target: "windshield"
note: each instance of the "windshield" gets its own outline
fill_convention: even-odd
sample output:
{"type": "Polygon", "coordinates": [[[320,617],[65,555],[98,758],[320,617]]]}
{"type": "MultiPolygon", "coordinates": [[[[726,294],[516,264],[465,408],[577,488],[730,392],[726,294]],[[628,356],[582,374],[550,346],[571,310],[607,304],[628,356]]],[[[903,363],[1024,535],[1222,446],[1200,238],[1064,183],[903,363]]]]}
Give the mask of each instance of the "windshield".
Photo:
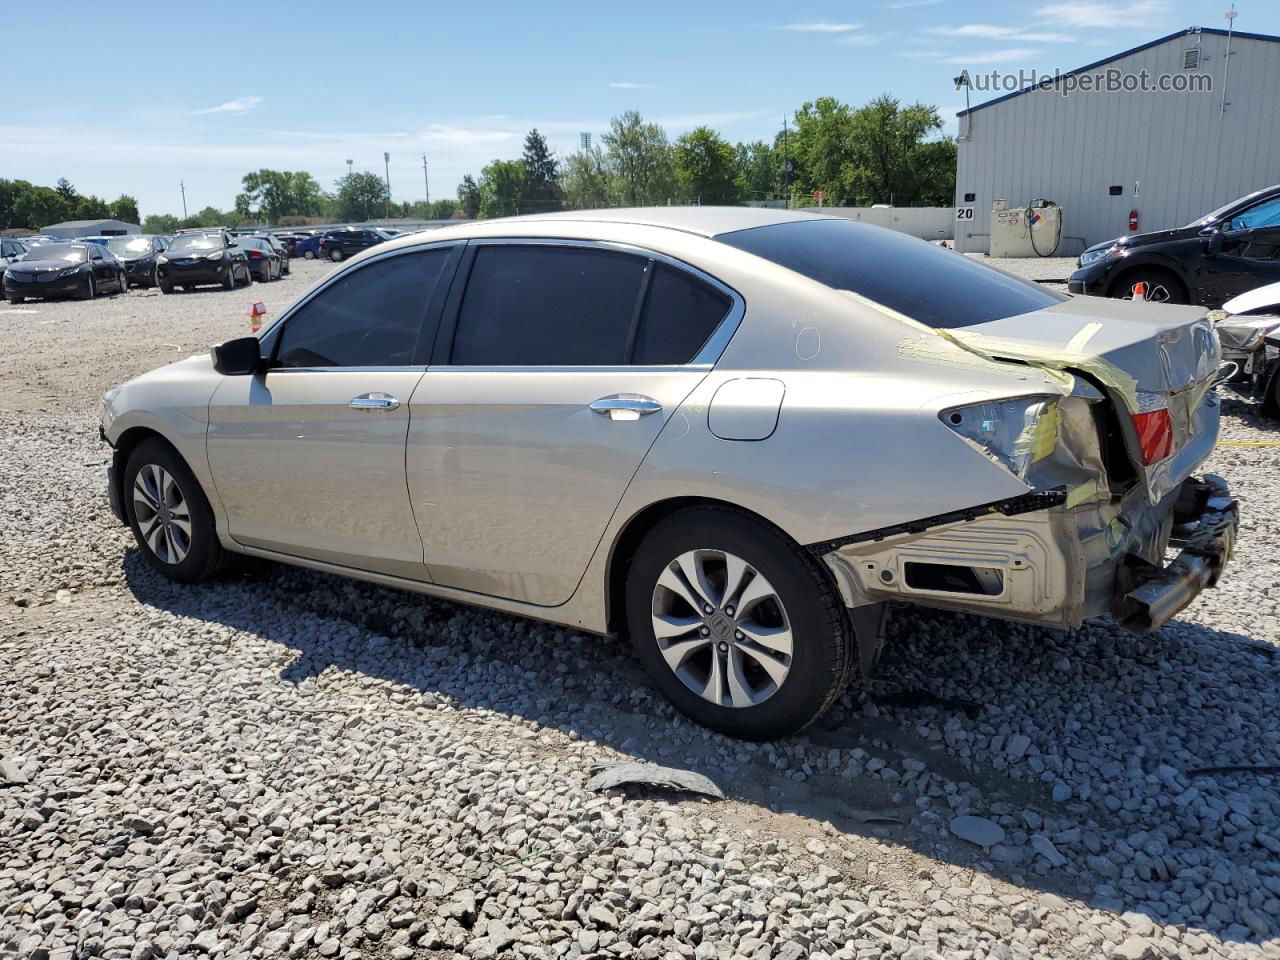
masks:
{"type": "Polygon", "coordinates": [[[1261,197],[1266,194],[1269,190],[1261,190],[1241,198],[1235,199],[1198,219],[1187,224],[1185,228],[1203,226],[1220,219],[1232,209],[1261,197]]]}
{"type": "Polygon", "coordinates": [[[83,245],[76,245],[52,243],[39,245],[38,251],[29,256],[30,260],[61,260],[69,262],[85,262],[87,250],[83,245]]]}
{"type": "Polygon", "coordinates": [[[151,253],[151,242],[149,238],[133,237],[118,237],[108,241],[107,248],[120,257],[136,256],[151,253]]]}
{"type": "Polygon", "coordinates": [[[835,289],[852,292],[934,328],[958,328],[1035,311],[1067,299],[1040,286],[986,266],[967,257],[904,234],[842,218],[828,217],[818,220],[783,223],[718,235],[717,240],[761,257],[835,289]]]}
{"type": "Polygon", "coordinates": [[[224,245],[220,235],[210,235],[196,234],[194,235],[184,235],[176,237],[168,248],[167,253],[176,253],[194,251],[209,251],[221,249],[224,245]]]}

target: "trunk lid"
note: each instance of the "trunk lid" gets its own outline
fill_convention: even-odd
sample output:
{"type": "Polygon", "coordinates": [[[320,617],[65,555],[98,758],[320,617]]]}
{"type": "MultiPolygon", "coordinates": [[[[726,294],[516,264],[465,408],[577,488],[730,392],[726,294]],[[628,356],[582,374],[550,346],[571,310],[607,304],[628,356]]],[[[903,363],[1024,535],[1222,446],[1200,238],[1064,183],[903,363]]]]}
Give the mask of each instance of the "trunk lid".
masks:
{"type": "Polygon", "coordinates": [[[1205,417],[1205,394],[1212,389],[1221,363],[1219,343],[1206,310],[1202,308],[1078,296],[1050,308],[948,331],[961,345],[996,359],[1014,360],[1087,375],[1106,391],[1114,405],[1131,461],[1144,478],[1153,501],[1159,499],[1192,471],[1216,441],[1217,416],[1205,417]],[[1152,443],[1152,414],[1160,418],[1159,428],[1170,434],[1152,443]]]}

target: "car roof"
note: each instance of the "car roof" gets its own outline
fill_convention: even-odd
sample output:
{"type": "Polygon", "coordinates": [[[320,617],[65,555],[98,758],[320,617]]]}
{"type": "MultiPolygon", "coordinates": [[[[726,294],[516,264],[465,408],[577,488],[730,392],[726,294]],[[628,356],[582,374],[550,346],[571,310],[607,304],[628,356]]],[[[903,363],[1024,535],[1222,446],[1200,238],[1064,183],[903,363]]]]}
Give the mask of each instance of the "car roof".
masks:
{"type": "Polygon", "coordinates": [[[759,207],[715,206],[659,206],[571,211],[528,215],[515,218],[501,218],[520,222],[563,221],[622,223],[672,229],[707,237],[769,225],[819,219],[827,219],[830,215],[814,212],[759,207]]]}

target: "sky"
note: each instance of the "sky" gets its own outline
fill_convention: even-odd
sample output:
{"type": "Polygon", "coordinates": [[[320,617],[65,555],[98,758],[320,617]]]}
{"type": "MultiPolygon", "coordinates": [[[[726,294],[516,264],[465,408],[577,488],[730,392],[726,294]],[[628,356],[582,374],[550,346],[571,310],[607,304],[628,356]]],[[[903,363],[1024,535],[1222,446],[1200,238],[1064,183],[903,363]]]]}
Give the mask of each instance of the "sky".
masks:
{"type": "MultiPolygon", "coordinates": [[[[135,196],[143,213],[183,213],[182,182],[188,210],[231,207],[244,173],[263,167],[309,171],[328,190],[348,167],[384,174],[383,152],[389,152],[392,195],[398,202],[424,199],[423,154],[432,198],[454,197],[460,178],[496,158],[518,158],[526,131],[536,126],[561,156],[577,149],[580,131],[599,139],[613,116],[632,109],[661,124],[671,138],[707,123],[731,141],[770,139],[801,104],[828,95],[858,106],[883,93],[938,106],[952,135],[965,100],[951,79],[960,72],[1072,69],[1189,26],[1224,27],[1228,0],[778,0],[661,0],[625,5],[606,2],[327,2],[274,2],[255,5],[127,3],[89,9],[81,0],[66,0],[52,26],[45,3],[9,4],[5,11],[5,92],[0,97],[0,176],[50,185],[65,176],[81,191],[111,200],[123,193],[135,196]]],[[[1280,35],[1280,4],[1274,0],[1238,0],[1237,31],[1280,35]]]]}

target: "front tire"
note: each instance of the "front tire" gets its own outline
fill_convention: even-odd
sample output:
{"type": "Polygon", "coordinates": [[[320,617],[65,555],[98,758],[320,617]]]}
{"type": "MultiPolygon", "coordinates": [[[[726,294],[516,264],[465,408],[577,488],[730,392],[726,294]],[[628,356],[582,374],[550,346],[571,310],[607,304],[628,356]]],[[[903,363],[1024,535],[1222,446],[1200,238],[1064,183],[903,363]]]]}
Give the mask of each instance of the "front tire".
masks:
{"type": "Polygon", "coordinates": [[[1187,304],[1189,299],[1185,286],[1173,273],[1159,269],[1140,268],[1118,279],[1112,290],[1111,297],[1128,300],[1135,299],[1138,284],[1145,284],[1144,294],[1139,299],[1156,303],[1187,304]]]}
{"type": "Polygon", "coordinates": [[[314,251],[310,250],[306,250],[303,255],[304,259],[310,260],[315,259],[316,255],[314,251]]]}
{"type": "Polygon", "coordinates": [[[96,287],[92,275],[86,277],[86,284],[85,288],[80,295],[80,299],[85,300],[93,300],[96,296],[96,287]]]}
{"type": "Polygon", "coordinates": [[[140,442],[129,456],[123,478],[123,496],[130,526],[144,556],[151,567],[171,580],[184,583],[195,583],[212,577],[226,562],[226,555],[218,541],[212,509],[193,473],[172,446],[157,436],[140,442]]]}
{"type": "Polygon", "coordinates": [[[689,718],[726,735],[762,741],[795,733],[820,717],[846,688],[856,663],[852,628],[830,579],[814,558],[775,529],[732,508],[696,507],[673,514],[650,531],[633,558],[626,581],[626,608],[629,631],[638,656],[658,689],[689,718]]]}

